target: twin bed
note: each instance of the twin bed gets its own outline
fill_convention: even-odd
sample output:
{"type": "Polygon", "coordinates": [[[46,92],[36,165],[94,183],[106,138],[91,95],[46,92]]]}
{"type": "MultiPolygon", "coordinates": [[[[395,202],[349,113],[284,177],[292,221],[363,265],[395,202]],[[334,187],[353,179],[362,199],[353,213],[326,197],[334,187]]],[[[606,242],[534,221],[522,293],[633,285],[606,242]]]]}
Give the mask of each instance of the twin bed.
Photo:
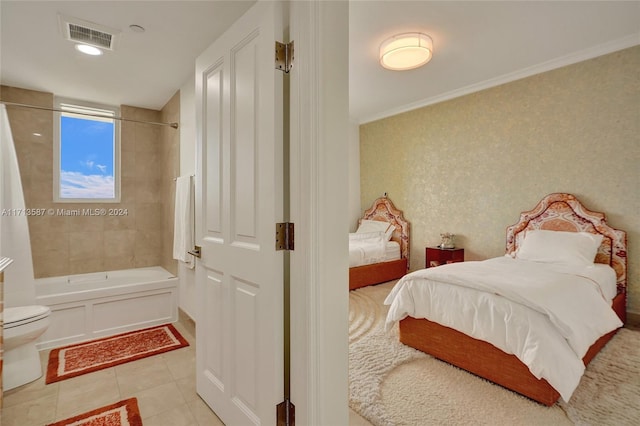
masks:
{"type": "Polygon", "coordinates": [[[370,208],[363,213],[357,232],[350,235],[350,254],[349,289],[351,290],[370,285],[378,284],[400,278],[408,272],[409,266],[409,224],[403,216],[403,212],[396,208],[392,202],[386,195],[376,199],[370,208]],[[369,222],[380,222],[388,225],[387,232],[388,242],[384,236],[382,241],[376,240],[369,245],[365,245],[371,240],[360,239],[358,234],[366,238],[369,233],[369,222]],[[367,256],[367,251],[376,250],[375,244],[382,245],[373,256],[367,256]],[[382,256],[378,256],[381,250],[385,251],[382,256]]]}
{"type": "Polygon", "coordinates": [[[534,209],[521,213],[519,222],[507,228],[506,256],[479,262],[463,262],[415,271],[404,276],[394,288],[385,302],[390,305],[387,321],[388,329],[399,322],[400,341],[546,405],[552,405],[561,397],[568,401],[578,384],[586,366],[626,320],[627,253],[625,232],[608,226],[603,213],[589,211],[573,195],[558,193],[546,196],[534,209]]]}

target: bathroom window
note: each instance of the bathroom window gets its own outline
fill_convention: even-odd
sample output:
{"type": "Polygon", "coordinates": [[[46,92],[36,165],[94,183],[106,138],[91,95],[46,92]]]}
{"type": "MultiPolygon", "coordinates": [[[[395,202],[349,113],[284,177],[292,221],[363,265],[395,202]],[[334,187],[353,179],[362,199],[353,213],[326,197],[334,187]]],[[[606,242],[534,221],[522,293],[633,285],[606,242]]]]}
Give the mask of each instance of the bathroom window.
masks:
{"type": "Polygon", "coordinates": [[[120,193],[119,161],[120,157],[120,130],[119,121],[113,118],[119,116],[119,109],[115,107],[57,98],[55,108],[63,112],[55,112],[54,127],[54,202],[120,202],[120,193]]]}

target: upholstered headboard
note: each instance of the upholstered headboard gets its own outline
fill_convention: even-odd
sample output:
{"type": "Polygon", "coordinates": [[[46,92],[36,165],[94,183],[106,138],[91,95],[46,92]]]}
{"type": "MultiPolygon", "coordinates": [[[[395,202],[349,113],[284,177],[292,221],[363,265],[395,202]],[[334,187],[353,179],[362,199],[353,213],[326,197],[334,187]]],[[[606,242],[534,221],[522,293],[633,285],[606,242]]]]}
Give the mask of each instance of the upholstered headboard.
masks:
{"type": "Polygon", "coordinates": [[[538,229],[577,232],[586,232],[603,235],[603,240],[594,262],[610,265],[616,272],[618,293],[626,292],[627,282],[627,253],[626,232],[610,227],[606,222],[604,213],[594,212],[587,209],[582,204],[575,196],[565,193],[553,193],[543,198],[532,210],[521,213],[519,222],[508,227],[507,232],[506,250],[508,254],[513,254],[521,243],[527,230],[538,229]]]}
{"type": "Polygon", "coordinates": [[[395,230],[392,235],[391,240],[398,242],[400,244],[401,256],[407,259],[407,270],[409,267],[410,254],[409,233],[409,222],[405,220],[402,211],[396,208],[390,199],[385,195],[379,198],[374,201],[371,207],[364,212],[363,217],[359,220],[374,220],[388,222],[395,226],[395,230]]]}

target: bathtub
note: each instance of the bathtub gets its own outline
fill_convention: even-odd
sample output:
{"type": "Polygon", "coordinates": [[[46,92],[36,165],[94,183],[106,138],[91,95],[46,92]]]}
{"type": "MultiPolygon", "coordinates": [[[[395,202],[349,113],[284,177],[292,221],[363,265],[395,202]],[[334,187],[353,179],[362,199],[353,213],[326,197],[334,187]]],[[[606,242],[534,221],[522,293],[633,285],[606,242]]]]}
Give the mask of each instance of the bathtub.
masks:
{"type": "Polygon", "coordinates": [[[47,331],[38,339],[37,346],[39,350],[57,347],[78,342],[177,321],[178,317],[178,279],[160,266],[143,268],[36,279],[36,303],[51,307],[51,324],[47,331]]]}

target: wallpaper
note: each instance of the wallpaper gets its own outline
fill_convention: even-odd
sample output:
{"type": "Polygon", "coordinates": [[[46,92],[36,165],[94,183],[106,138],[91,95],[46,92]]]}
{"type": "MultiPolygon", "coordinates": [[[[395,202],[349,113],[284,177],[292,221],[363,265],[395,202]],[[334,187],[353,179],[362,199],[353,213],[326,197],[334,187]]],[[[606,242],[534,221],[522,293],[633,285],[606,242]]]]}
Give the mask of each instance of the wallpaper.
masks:
{"type": "Polygon", "coordinates": [[[628,231],[629,275],[628,312],[640,315],[640,72],[640,45],[627,49],[461,97],[362,125],[360,134],[361,208],[365,209],[385,191],[411,223],[411,264],[413,269],[424,266],[425,247],[439,245],[441,233],[454,233],[456,246],[464,248],[466,260],[480,260],[505,254],[505,228],[518,221],[520,211],[532,209],[543,196],[555,192],[573,193],[588,209],[606,212],[609,225],[628,231]]]}

